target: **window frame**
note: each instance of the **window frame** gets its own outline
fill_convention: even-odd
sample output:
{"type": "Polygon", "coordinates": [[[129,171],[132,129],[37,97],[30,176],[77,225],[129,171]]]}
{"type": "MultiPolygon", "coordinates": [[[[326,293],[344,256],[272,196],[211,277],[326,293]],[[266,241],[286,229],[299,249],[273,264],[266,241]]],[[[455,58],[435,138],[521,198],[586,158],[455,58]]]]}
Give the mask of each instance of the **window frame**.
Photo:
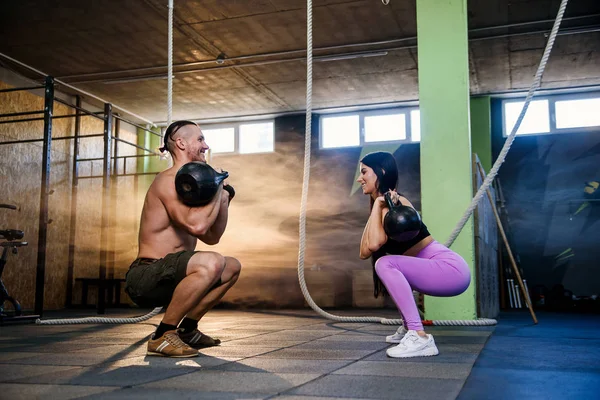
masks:
{"type": "Polygon", "coordinates": [[[345,112],[343,113],[327,114],[319,115],[319,133],[318,137],[319,141],[319,149],[322,150],[347,149],[354,148],[358,147],[362,141],[363,134],[362,133],[362,128],[364,124],[358,112],[345,112]],[[328,147],[323,147],[323,134],[322,136],[323,128],[323,120],[326,118],[350,116],[354,116],[359,115],[359,130],[359,145],[342,146],[328,147]]]}
{"type": "Polygon", "coordinates": [[[236,147],[236,154],[244,155],[263,154],[269,154],[275,152],[275,124],[274,120],[260,120],[262,121],[256,120],[258,121],[249,121],[241,122],[236,125],[236,141],[235,139],[236,147]],[[241,125],[252,125],[265,124],[270,122],[272,125],[272,129],[271,133],[272,139],[272,150],[267,151],[253,152],[246,152],[242,153],[239,146],[240,142],[240,129],[241,125]]]}
{"type": "MultiPolygon", "coordinates": [[[[233,124],[217,124],[209,126],[207,124],[203,127],[201,126],[200,128],[203,133],[204,129],[209,130],[232,128],[234,129],[234,150],[231,152],[219,152],[215,153],[210,150],[211,156],[218,155],[227,155],[238,154],[238,141],[239,141],[237,132],[238,132],[237,127],[233,126],[233,124]]],[[[210,148],[210,143],[208,143],[208,144],[210,148]]]]}
{"type": "MultiPolygon", "coordinates": [[[[596,99],[600,99],[600,92],[594,92],[592,93],[588,93],[576,95],[562,96],[559,98],[553,100],[551,107],[551,128],[553,125],[558,133],[571,133],[589,131],[600,131],[600,124],[594,126],[582,127],[556,128],[556,102],[574,100],[596,99]]],[[[600,109],[598,111],[600,114],[600,109]]]]}
{"type": "Polygon", "coordinates": [[[319,150],[332,150],[349,149],[366,146],[373,145],[400,144],[419,144],[421,140],[415,141],[412,140],[412,130],[411,111],[419,110],[419,106],[405,106],[403,107],[398,107],[382,109],[344,112],[319,114],[318,134],[319,140],[319,150]],[[331,117],[340,117],[343,116],[359,116],[359,141],[358,145],[329,147],[323,147],[323,119],[331,117]],[[365,117],[392,115],[393,114],[404,114],[405,124],[405,129],[406,137],[403,139],[380,141],[365,141],[365,117]]]}
{"type": "MultiPolygon", "coordinates": [[[[593,98],[600,98],[600,92],[596,91],[591,92],[563,94],[557,95],[536,96],[532,98],[532,101],[541,100],[548,100],[549,120],[549,132],[522,134],[514,135],[517,137],[523,137],[549,135],[592,132],[596,131],[600,131],[600,125],[588,127],[562,128],[557,128],[556,119],[556,102],[574,100],[581,100],[593,98]]],[[[502,133],[503,137],[508,137],[511,131],[507,131],[505,108],[505,104],[515,102],[523,102],[526,98],[511,98],[509,99],[503,99],[501,104],[502,118],[502,133]]]]}
{"type": "MultiPolygon", "coordinates": [[[[275,119],[268,119],[264,120],[254,120],[226,123],[204,124],[199,124],[201,131],[214,129],[233,128],[234,130],[234,152],[221,152],[213,153],[211,150],[211,157],[218,156],[224,156],[239,155],[244,156],[260,154],[268,154],[276,152],[275,127],[275,119]],[[269,123],[273,124],[272,135],[273,150],[269,151],[256,152],[244,153],[240,152],[240,127],[243,125],[262,124],[269,123]]],[[[208,143],[208,144],[210,148],[210,143],[208,143]]]]}

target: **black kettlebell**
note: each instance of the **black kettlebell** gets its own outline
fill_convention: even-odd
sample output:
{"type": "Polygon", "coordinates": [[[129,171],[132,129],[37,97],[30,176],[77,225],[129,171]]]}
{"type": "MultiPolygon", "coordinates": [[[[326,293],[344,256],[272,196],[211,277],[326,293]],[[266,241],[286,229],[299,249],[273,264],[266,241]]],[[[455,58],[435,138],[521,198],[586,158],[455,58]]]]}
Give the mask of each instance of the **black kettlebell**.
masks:
{"type": "Polygon", "coordinates": [[[389,211],[385,216],[383,226],[387,236],[398,242],[403,242],[411,240],[417,236],[421,228],[421,218],[419,214],[414,208],[400,204],[395,205],[392,200],[389,192],[384,195],[389,211]]]}
{"type": "Polygon", "coordinates": [[[175,177],[175,185],[177,193],[184,204],[194,207],[208,204],[214,197],[218,191],[220,184],[229,176],[228,171],[218,172],[205,162],[194,161],[186,164],[180,168],[175,177]]]}

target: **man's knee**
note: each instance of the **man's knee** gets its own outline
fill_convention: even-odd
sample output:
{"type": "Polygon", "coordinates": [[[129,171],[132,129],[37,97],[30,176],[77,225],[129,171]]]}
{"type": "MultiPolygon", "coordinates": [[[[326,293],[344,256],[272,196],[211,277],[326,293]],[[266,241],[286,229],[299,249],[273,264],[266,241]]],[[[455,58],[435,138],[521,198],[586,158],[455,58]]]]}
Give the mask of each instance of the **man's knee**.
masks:
{"type": "Polygon", "coordinates": [[[226,269],[230,270],[232,275],[237,276],[241,273],[241,269],[242,267],[240,261],[235,258],[226,256],[225,258],[226,268],[226,269]]]}
{"type": "Polygon", "coordinates": [[[214,252],[206,252],[202,253],[198,253],[190,259],[187,270],[188,274],[196,273],[207,274],[212,279],[218,279],[223,272],[226,262],[225,257],[218,253],[214,252]],[[201,254],[201,256],[197,255],[201,254]]]}

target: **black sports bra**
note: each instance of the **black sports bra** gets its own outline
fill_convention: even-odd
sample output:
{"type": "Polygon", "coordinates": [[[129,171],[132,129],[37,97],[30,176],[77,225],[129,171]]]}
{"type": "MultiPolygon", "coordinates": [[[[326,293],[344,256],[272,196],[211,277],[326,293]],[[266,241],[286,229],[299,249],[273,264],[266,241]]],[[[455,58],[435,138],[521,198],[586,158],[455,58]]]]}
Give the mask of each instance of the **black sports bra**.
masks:
{"type": "Polygon", "coordinates": [[[408,241],[404,242],[398,242],[390,238],[388,238],[387,242],[379,249],[387,254],[398,255],[402,255],[412,247],[428,236],[430,236],[428,229],[422,221],[420,230],[416,237],[408,241]]]}

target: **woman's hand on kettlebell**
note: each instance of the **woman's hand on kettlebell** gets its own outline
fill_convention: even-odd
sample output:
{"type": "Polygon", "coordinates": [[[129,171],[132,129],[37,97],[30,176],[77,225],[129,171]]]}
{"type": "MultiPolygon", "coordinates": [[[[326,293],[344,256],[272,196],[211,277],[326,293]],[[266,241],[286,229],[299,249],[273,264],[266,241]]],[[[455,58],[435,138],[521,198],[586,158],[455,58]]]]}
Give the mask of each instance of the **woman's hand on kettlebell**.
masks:
{"type": "Polygon", "coordinates": [[[402,203],[401,202],[400,196],[396,191],[395,189],[391,189],[393,190],[389,190],[388,192],[394,205],[398,205],[402,203]]]}

